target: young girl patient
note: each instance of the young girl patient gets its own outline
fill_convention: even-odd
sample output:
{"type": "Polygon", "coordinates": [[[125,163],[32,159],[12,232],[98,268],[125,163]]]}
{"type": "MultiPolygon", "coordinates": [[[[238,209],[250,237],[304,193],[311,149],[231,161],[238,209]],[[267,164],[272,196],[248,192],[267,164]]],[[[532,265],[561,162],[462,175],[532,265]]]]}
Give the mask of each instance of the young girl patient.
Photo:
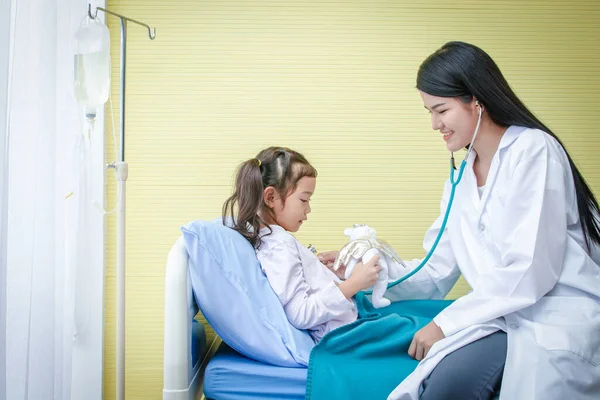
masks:
{"type": "Polygon", "coordinates": [[[310,200],[315,190],[317,171],[301,154],[288,148],[270,147],[240,165],[236,176],[235,191],[223,206],[224,219],[233,215],[236,208],[233,228],[244,236],[254,247],[262,268],[271,286],[281,302],[290,323],[298,329],[308,330],[317,343],[328,331],[357,320],[357,310],[353,297],[357,292],[375,285],[380,268],[377,264],[379,257],[375,257],[365,264],[357,264],[351,276],[343,282],[344,268],[339,268],[337,275],[329,269],[307,248],[297,241],[291,233],[298,231],[310,212],[310,200]]]}

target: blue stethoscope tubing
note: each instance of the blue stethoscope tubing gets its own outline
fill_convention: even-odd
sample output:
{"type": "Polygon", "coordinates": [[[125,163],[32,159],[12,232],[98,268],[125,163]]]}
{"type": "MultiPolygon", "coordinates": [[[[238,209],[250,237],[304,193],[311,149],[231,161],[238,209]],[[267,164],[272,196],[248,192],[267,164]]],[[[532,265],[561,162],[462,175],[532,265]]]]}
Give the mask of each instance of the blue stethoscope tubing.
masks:
{"type": "MultiPolygon", "coordinates": [[[[453,155],[451,156],[450,163],[450,182],[452,187],[443,221],[436,239],[426,256],[416,268],[409,273],[394,281],[388,283],[387,288],[391,288],[408,279],[415,274],[425,266],[433,254],[441,239],[448,221],[454,198],[456,188],[462,179],[465,168],[467,164],[467,160],[472,150],[475,139],[479,130],[483,110],[478,101],[476,103],[479,114],[477,123],[471,143],[463,160],[459,168],[458,178],[455,181],[455,164],[453,155]]],[[[367,294],[373,293],[370,290],[367,294]]]]}
{"type": "Polygon", "coordinates": [[[455,181],[455,172],[454,159],[451,157],[450,166],[450,182],[452,187],[443,221],[439,230],[439,232],[431,248],[426,256],[416,268],[404,276],[392,282],[388,283],[387,287],[390,288],[408,279],[415,274],[426,265],[428,261],[431,257],[440,241],[446,226],[449,216],[454,198],[456,188],[462,178],[467,162],[463,160],[459,168],[458,178],[455,181]]]}

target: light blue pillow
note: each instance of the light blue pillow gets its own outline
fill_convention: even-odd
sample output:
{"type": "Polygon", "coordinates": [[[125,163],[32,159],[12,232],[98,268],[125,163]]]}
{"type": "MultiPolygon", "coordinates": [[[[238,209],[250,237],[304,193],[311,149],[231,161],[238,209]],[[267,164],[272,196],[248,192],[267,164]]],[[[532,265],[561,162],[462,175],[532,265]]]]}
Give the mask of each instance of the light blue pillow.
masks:
{"type": "Polygon", "coordinates": [[[307,331],[296,329],[289,323],[282,306],[261,269],[254,250],[251,245],[242,235],[218,222],[202,221],[194,221],[181,228],[190,261],[190,275],[195,298],[203,314],[216,333],[231,347],[243,355],[259,361],[285,367],[307,366],[314,343],[307,331]]]}

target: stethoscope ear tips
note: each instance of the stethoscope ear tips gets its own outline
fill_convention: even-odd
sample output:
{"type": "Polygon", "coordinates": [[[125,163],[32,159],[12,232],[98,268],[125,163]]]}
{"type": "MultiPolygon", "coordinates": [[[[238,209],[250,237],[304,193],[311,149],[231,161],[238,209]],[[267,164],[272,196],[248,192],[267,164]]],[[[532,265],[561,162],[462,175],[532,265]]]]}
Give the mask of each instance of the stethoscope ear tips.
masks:
{"type": "Polygon", "coordinates": [[[477,99],[475,102],[476,107],[480,108],[479,109],[479,110],[480,115],[483,111],[483,107],[477,99]]]}

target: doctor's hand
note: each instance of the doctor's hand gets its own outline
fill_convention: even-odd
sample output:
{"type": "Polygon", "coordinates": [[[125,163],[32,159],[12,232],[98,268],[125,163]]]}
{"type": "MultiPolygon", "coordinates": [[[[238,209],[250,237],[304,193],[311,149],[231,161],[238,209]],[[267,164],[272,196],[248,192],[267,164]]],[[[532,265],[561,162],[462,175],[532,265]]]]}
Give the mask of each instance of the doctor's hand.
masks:
{"type": "Polygon", "coordinates": [[[408,354],[413,358],[420,361],[426,356],[432,346],[438,341],[445,338],[444,333],[434,321],[431,322],[415,333],[414,337],[409,347],[408,354]]]}

